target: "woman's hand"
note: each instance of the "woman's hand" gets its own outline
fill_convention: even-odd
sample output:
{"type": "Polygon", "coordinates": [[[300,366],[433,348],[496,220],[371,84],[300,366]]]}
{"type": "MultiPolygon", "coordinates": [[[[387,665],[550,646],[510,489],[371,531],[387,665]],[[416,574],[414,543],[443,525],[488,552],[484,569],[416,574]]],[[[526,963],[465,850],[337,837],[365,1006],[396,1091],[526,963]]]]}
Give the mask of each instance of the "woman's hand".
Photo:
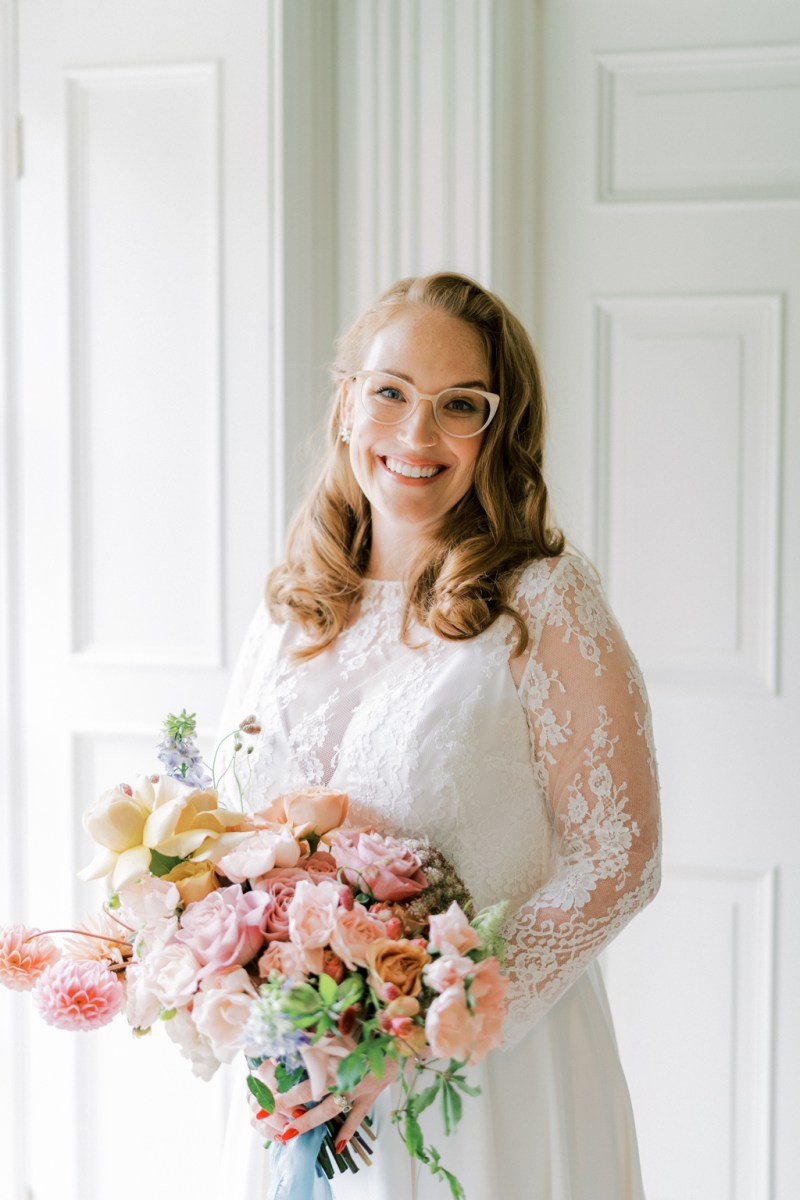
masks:
{"type": "MultiPolygon", "coordinates": [[[[276,1104],[274,1112],[265,1116],[253,1097],[251,1104],[256,1115],[255,1125],[266,1138],[284,1143],[292,1138],[342,1114],[342,1106],[334,1095],[327,1094],[315,1105],[310,1080],[305,1080],[284,1093],[278,1093],[271,1063],[264,1062],[254,1072],[272,1091],[276,1104]],[[314,1104],[306,1109],[305,1104],[314,1104]]],[[[370,1072],[346,1097],[351,1106],[337,1137],[336,1149],[338,1154],[360,1126],[379,1094],[397,1078],[399,1068],[396,1062],[387,1059],[383,1076],[379,1079],[370,1072]]]]}

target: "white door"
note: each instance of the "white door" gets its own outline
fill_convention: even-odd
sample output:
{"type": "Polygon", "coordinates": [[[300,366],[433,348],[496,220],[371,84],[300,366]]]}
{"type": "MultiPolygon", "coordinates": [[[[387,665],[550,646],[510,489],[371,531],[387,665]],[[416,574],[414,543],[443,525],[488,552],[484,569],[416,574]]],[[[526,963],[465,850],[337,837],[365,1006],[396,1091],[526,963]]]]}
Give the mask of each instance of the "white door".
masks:
{"type": "Polygon", "coordinates": [[[610,951],[607,971],[622,1055],[633,1092],[648,1200],[791,1200],[800,1193],[800,1038],[797,997],[800,992],[800,814],[796,749],[800,718],[800,489],[800,13],[793,1],[708,0],[705,4],[648,0],[547,0],[541,5],[544,133],[540,344],[552,402],[553,475],[558,512],[568,529],[599,561],[620,619],[641,660],[651,690],[663,783],[665,872],[662,894],[610,951]]]}
{"type": "MultiPolygon", "coordinates": [[[[137,0],[137,4],[21,0],[19,7],[19,105],[23,123],[24,169],[18,191],[20,386],[17,415],[20,587],[15,649],[24,690],[15,721],[21,739],[20,792],[13,805],[13,917],[53,927],[82,918],[101,898],[74,877],[92,853],[79,817],[99,791],[139,771],[154,771],[158,727],[167,710],[196,709],[206,747],[212,746],[230,666],[272,550],[267,296],[269,9],[261,0],[237,0],[235,22],[228,2],[137,0]]],[[[93,1200],[210,1194],[222,1126],[222,1087],[198,1081],[162,1031],[136,1042],[122,1022],[83,1038],[45,1027],[22,996],[3,995],[3,1196],[41,1200],[93,1200]]]]}

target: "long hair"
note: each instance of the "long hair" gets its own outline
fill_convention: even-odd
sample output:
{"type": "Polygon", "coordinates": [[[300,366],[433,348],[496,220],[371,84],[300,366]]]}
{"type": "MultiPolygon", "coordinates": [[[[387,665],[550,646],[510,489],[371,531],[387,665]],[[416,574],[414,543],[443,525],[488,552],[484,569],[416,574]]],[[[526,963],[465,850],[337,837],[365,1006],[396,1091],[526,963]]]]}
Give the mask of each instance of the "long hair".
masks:
{"type": "Polygon", "coordinates": [[[285,560],[268,575],[266,601],[274,621],[299,621],[307,635],[295,655],[307,659],[326,649],[343,629],[352,605],[360,598],[371,547],[371,508],[352,473],[348,448],[341,440],[343,383],[361,368],[371,340],[392,319],[410,306],[435,309],[467,323],[478,335],[487,354],[491,390],[502,397],[495,417],[486,430],[474,470],[473,484],[434,533],[426,537],[406,576],[408,596],[401,636],[407,637],[412,617],[442,638],[456,640],[474,638],[505,612],[515,620],[519,629],[518,652],[524,650],[528,635],[522,619],[507,602],[516,572],[530,560],[561,554],[565,545],[562,533],[550,525],[548,495],[542,472],[546,417],[541,375],[531,341],[521,324],[502,301],[469,278],[451,272],[438,274],[401,280],[383,293],[339,340],[332,370],[335,389],[328,430],[328,451],[320,476],[290,527],[285,560]]]}

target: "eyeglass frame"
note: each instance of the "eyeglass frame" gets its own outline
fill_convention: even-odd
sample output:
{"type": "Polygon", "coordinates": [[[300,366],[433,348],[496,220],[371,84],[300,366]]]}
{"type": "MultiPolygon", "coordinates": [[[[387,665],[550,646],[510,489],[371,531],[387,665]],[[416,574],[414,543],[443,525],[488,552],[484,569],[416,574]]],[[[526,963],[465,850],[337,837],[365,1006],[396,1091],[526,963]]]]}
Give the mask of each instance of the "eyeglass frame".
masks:
{"type": "Polygon", "coordinates": [[[452,387],[446,388],[435,394],[427,394],[422,392],[409,381],[388,372],[372,369],[353,373],[351,378],[359,382],[359,399],[363,409],[369,418],[380,424],[390,426],[399,424],[411,417],[418,408],[421,400],[428,400],[432,406],[432,414],[437,427],[449,437],[464,439],[474,437],[486,430],[493,420],[500,403],[500,395],[479,389],[452,387]],[[471,433],[457,434],[445,428],[437,418],[436,403],[440,396],[448,392],[463,393],[473,393],[484,398],[489,403],[489,416],[481,428],[471,433]],[[383,421],[373,415],[367,407],[364,397],[364,382],[368,377],[377,375],[395,381],[411,391],[415,399],[410,411],[395,421],[383,421]]]}

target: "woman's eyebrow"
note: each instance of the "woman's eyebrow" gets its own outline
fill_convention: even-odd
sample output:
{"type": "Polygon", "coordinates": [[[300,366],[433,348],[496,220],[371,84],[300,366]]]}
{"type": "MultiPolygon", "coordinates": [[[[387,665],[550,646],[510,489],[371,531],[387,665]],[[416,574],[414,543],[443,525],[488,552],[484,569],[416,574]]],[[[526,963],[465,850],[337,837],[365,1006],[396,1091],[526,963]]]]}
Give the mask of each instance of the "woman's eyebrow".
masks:
{"type": "MultiPolygon", "coordinates": [[[[476,388],[483,390],[487,390],[487,383],[483,380],[474,380],[467,382],[462,382],[450,385],[446,388],[440,390],[446,390],[476,388]]],[[[377,368],[375,369],[385,374],[390,374],[407,382],[415,386],[414,380],[406,374],[400,371],[386,368],[377,368]]]]}

